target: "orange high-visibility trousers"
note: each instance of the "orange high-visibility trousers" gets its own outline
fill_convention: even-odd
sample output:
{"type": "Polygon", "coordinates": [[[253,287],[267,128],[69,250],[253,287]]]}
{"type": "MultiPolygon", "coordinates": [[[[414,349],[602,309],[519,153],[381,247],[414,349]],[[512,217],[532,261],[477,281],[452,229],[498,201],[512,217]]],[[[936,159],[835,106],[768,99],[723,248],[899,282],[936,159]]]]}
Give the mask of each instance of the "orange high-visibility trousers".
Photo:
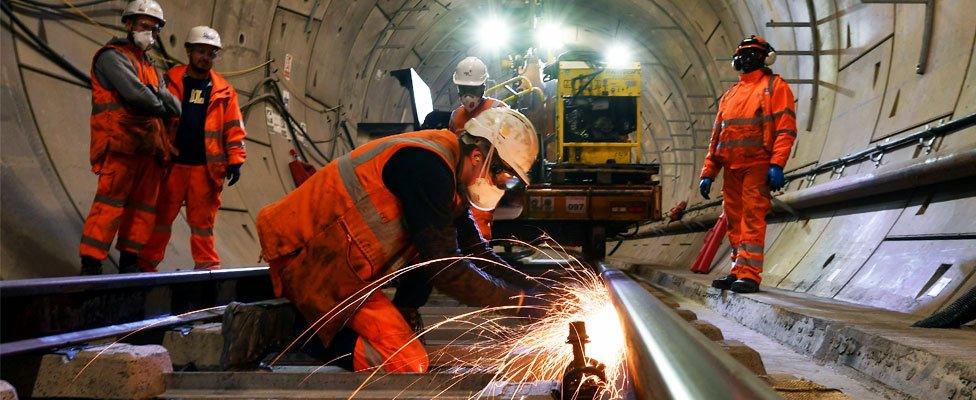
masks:
{"type": "Polygon", "coordinates": [[[221,202],[220,194],[222,187],[212,180],[206,165],[196,165],[174,164],[169,171],[161,187],[157,204],[156,224],[150,237],[139,256],[139,266],[143,271],[153,272],[164,257],[166,247],[170,239],[172,224],[178,214],[183,203],[186,202],[186,219],[191,231],[190,247],[195,269],[216,269],[220,267],[220,260],[216,251],[213,231],[216,215],[221,202]]]}
{"type": "Polygon", "coordinates": [[[724,169],[723,201],[725,214],[728,218],[729,239],[736,252],[735,264],[730,273],[738,279],[748,278],[760,284],[763,267],[763,257],[766,226],[765,217],[771,207],[766,179],[769,164],[763,163],[735,169],[728,168],[724,169]]]}
{"type": "Polygon", "coordinates": [[[93,203],[84,224],[80,247],[80,255],[100,260],[106,259],[114,238],[118,233],[117,250],[138,253],[147,241],[153,228],[156,210],[155,206],[162,173],[162,169],[152,155],[107,153],[98,169],[98,185],[93,203]]]}
{"type": "Polygon", "coordinates": [[[352,317],[348,326],[359,335],[353,353],[353,367],[355,371],[362,371],[374,368],[380,368],[385,372],[405,372],[420,373],[427,372],[429,365],[428,355],[423,345],[397,309],[385,294],[377,290],[370,294],[362,306],[352,317]]]}

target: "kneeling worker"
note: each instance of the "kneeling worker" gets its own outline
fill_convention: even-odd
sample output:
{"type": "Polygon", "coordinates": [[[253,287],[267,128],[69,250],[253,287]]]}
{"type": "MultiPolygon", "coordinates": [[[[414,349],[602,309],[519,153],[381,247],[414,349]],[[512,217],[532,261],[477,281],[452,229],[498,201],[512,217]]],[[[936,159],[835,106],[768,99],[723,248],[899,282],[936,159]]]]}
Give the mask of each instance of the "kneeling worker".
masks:
{"type": "Polygon", "coordinates": [[[169,91],[182,100],[182,115],[177,124],[174,143],[177,154],[172,157],[173,162],[160,189],[157,205],[156,224],[148,242],[139,254],[139,268],[147,272],[156,271],[156,267],[163,259],[171,234],[171,227],[183,203],[186,203],[186,218],[191,230],[190,247],[195,270],[220,268],[220,260],[215,248],[214,227],[225,178],[229,179],[228,186],[233,186],[241,176],[240,169],[246,158],[242,117],[235,90],[225,78],[211,68],[221,49],[221,42],[217,31],[207,26],[197,26],[190,30],[185,44],[189,65],[179,65],[169,70],[167,76],[169,91]]]}
{"type": "MultiPolygon", "coordinates": [[[[429,366],[426,351],[393,303],[376,288],[385,277],[410,260],[421,262],[460,256],[459,243],[478,235],[468,210],[468,204],[489,208],[499,201],[506,188],[525,180],[539,148],[532,124],[520,113],[505,108],[486,111],[468,123],[461,137],[447,130],[426,130],[374,140],[325,166],[290,194],[262,209],[256,221],[264,259],[269,261],[275,293],[292,301],[309,322],[323,321],[317,334],[327,346],[345,325],[358,335],[354,345],[352,366],[356,371],[381,366],[386,372],[425,372],[429,366]]],[[[538,301],[528,292],[487,273],[491,269],[477,266],[469,260],[446,260],[421,267],[439,290],[470,306],[521,306],[538,301]]]]}

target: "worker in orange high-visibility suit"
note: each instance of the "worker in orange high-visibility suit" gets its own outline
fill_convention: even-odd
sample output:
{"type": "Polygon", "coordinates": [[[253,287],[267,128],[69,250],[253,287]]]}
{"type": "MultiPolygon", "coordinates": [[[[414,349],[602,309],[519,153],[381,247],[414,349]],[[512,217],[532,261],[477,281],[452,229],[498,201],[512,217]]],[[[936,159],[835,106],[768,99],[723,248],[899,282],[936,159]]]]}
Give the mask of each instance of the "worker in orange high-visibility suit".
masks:
{"type": "Polygon", "coordinates": [[[162,8],[154,0],[138,0],[128,3],[121,17],[128,32],[127,38],[111,40],[95,54],[91,73],[92,95],[90,164],[94,173],[98,175],[98,185],[90,211],[85,221],[80,244],[81,275],[102,274],[102,263],[107,257],[113,240],[118,233],[116,246],[120,252],[119,273],[138,272],[136,256],[148,239],[153,227],[158,189],[171,144],[164,125],[164,119],[179,116],[180,106],[178,101],[162,87],[156,70],[144,53],[154,44],[158,32],[165,23],[162,8]]]}
{"type": "MultiPolygon", "coordinates": [[[[484,96],[486,89],[486,84],[489,77],[486,64],[477,57],[467,57],[459,62],[453,75],[453,82],[458,86],[458,94],[461,104],[452,112],[448,129],[457,134],[463,130],[467,122],[486,110],[493,108],[508,108],[507,104],[500,100],[484,96]]],[[[493,210],[484,210],[476,207],[470,210],[483,237],[488,240],[492,239],[491,226],[493,215],[493,210]]]]}
{"type": "Polygon", "coordinates": [[[190,229],[190,247],[195,269],[219,269],[220,260],[215,248],[214,227],[225,177],[230,187],[241,177],[240,169],[246,158],[242,117],[235,89],[218,73],[212,69],[214,60],[222,49],[218,32],[208,26],[197,26],[190,30],[185,43],[189,64],[174,67],[167,73],[170,92],[182,99],[182,115],[173,128],[176,132],[174,141],[176,154],[159,193],[155,228],[148,242],[139,256],[139,266],[143,271],[152,272],[163,259],[171,234],[171,227],[183,203],[186,202],[186,219],[190,229]]]}
{"type": "Polygon", "coordinates": [[[739,82],[731,87],[721,98],[708,150],[701,175],[700,190],[703,197],[709,198],[710,187],[719,171],[724,168],[723,205],[728,218],[729,236],[733,248],[734,264],[730,275],[712,282],[713,287],[747,293],[758,292],[763,264],[766,225],[765,217],[770,208],[770,190],[780,190],[785,183],[783,171],[797,135],[796,127],[794,97],[787,83],[767,67],[775,61],[775,50],[763,38],[753,35],[741,42],[733,55],[733,67],[740,72],[739,82]]]}
{"type": "MultiPolygon", "coordinates": [[[[484,96],[489,76],[486,63],[476,57],[466,57],[458,63],[452,78],[458,89],[458,94],[461,104],[451,114],[448,129],[457,134],[463,133],[466,123],[488,109],[499,108],[509,108],[507,104],[500,100],[484,96]]],[[[424,328],[418,309],[426,303],[433,289],[432,285],[420,273],[408,273],[401,278],[393,302],[399,309],[410,325],[418,332],[424,328]]],[[[475,206],[469,210],[476,224],[478,233],[488,242],[492,239],[491,226],[494,214],[493,209],[483,209],[475,206]]]]}
{"type": "Polygon", "coordinates": [[[533,290],[508,283],[493,274],[500,268],[479,261],[450,259],[461,255],[460,244],[478,240],[482,249],[488,248],[478,235],[468,212],[468,203],[491,208],[509,186],[524,180],[539,148],[533,127],[525,117],[512,109],[489,110],[467,124],[467,131],[460,136],[446,130],[425,130],[374,140],[331,162],[282,199],[263,208],[256,219],[263,257],[270,263],[270,274],[276,294],[288,298],[313,326],[322,342],[329,345],[345,325],[358,335],[353,348],[352,366],[356,371],[378,366],[386,372],[425,372],[429,366],[426,351],[396,307],[379,288],[410,261],[434,261],[413,271],[423,271],[438,289],[468,305],[524,307],[538,302],[533,290]]]}

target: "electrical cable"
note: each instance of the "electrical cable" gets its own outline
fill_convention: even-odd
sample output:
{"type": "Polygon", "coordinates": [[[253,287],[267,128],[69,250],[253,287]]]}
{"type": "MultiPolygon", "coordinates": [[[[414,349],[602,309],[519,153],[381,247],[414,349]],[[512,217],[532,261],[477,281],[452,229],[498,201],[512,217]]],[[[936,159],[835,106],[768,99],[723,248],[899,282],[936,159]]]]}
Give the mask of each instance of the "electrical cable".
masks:
{"type": "Polygon", "coordinates": [[[17,0],[19,1],[33,5],[38,7],[42,7],[54,9],[63,9],[73,7],[83,7],[107,3],[113,2],[116,0],[92,0],[84,2],[77,3],[70,6],[63,4],[52,4],[46,3],[36,0],[17,0]]]}
{"type": "Polygon", "coordinates": [[[57,53],[51,48],[23,23],[13,12],[8,1],[4,0],[0,5],[4,14],[22,31],[21,35],[25,36],[29,39],[28,43],[48,59],[78,80],[80,85],[91,89],[91,84],[89,75],[83,72],[57,53]]]}

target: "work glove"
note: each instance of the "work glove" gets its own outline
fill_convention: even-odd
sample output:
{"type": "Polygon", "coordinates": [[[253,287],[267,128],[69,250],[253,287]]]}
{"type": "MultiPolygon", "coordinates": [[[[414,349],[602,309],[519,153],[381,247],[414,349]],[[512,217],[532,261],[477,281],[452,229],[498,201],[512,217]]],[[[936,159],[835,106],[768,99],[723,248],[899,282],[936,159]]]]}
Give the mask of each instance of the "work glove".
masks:
{"type": "Polygon", "coordinates": [[[702,197],[706,199],[710,199],[709,193],[710,193],[712,182],[713,184],[713,178],[706,177],[701,179],[699,186],[702,197]]]}
{"type": "Polygon", "coordinates": [[[769,188],[773,191],[778,191],[783,187],[785,183],[785,179],[784,175],[783,168],[777,165],[770,165],[767,175],[767,181],[769,188]]]}
{"type": "Polygon", "coordinates": [[[241,168],[242,164],[232,164],[227,166],[226,173],[226,178],[229,179],[228,186],[233,186],[240,179],[241,175],[241,168]]]}

